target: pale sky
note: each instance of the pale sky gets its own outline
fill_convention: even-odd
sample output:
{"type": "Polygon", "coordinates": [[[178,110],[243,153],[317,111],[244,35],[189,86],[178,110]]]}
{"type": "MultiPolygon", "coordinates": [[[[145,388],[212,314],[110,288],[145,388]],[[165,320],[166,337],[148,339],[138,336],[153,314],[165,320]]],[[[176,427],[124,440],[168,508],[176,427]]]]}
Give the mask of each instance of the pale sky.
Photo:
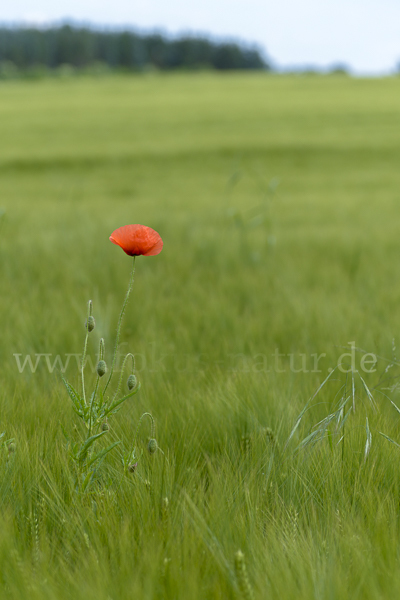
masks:
{"type": "Polygon", "coordinates": [[[202,0],[198,3],[187,0],[56,0],[14,0],[8,3],[4,0],[0,6],[0,23],[20,22],[45,23],[67,19],[99,25],[113,25],[135,27],[146,30],[161,29],[168,34],[199,33],[257,43],[278,68],[286,68],[306,65],[313,65],[324,68],[336,63],[345,63],[357,74],[378,74],[392,72],[400,60],[400,0],[202,0]]]}

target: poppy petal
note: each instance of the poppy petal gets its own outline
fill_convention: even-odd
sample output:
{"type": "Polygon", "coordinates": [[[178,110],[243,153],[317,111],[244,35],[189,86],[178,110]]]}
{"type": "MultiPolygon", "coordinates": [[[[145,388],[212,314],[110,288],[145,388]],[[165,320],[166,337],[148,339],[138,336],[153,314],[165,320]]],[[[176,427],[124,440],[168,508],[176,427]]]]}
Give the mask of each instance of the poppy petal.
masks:
{"type": "Polygon", "coordinates": [[[151,228],[143,225],[134,224],[132,225],[127,225],[119,228],[114,231],[109,238],[111,242],[121,247],[125,253],[131,256],[140,256],[138,255],[151,256],[156,255],[160,253],[163,247],[163,242],[159,234],[151,228]]]}

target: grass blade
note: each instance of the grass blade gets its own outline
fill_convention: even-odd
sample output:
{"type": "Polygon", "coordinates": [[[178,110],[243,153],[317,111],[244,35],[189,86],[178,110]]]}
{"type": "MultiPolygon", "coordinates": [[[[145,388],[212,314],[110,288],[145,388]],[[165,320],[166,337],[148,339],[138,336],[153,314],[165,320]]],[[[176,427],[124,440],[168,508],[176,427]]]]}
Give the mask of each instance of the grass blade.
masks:
{"type": "Polygon", "coordinates": [[[371,448],[372,440],[372,435],[369,426],[368,417],[366,417],[366,433],[367,437],[365,446],[364,455],[364,462],[365,462],[369,454],[371,448]]]}
{"type": "Polygon", "coordinates": [[[285,444],[283,451],[285,451],[289,443],[296,431],[309,405],[326,383],[335,371],[337,367],[334,368],[329,374],[313,395],[308,401],[304,407],[299,415],[293,428],[285,444]]]}

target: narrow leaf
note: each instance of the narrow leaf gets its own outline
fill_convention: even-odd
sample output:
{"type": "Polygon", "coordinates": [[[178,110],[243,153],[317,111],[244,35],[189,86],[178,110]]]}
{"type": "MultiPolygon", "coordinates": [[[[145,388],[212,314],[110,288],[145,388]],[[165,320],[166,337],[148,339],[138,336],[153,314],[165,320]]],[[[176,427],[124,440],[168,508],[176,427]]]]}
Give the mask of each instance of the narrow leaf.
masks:
{"type": "Polygon", "coordinates": [[[382,435],[385,438],[390,442],[399,448],[400,448],[400,444],[399,444],[392,439],[390,437],[385,434],[381,432],[379,432],[381,436],[382,435]]]}
{"type": "Polygon", "coordinates": [[[70,383],[66,381],[66,379],[61,374],[61,378],[72,401],[76,408],[76,413],[77,411],[79,415],[83,416],[85,406],[83,400],[70,383]]]}
{"type": "Polygon", "coordinates": [[[359,376],[363,384],[365,390],[373,408],[376,410],[376,404],[374,399],[366,383],[360,374],[359,375],[359,376]]]}
{"type": "Polygon", "coordinates": [[[107,454],[115,447],[121,443],[121,441],[117,441],[112,444],[106,448],[97,453],[95,456],[91,457],[91,458],[87,464],[90,466],[96,461],[102,458],[107,454]]]}
{"type": "Polygon", "coordinates": [[[400,410],[398,406],[391,400],[390,399],[391,404],[392,404],[399,414],[400,414],[400,410]]]}
{"type": "Polygon", "coordinates": [[[120,399],[112,403],[104,412],[105,416],[106,415],[113,411],[115,412],[115,409],[119,406],[129,398],[136,394],[139,391],[140,387],[140,382],[135,389],[120,399]]]}
{"type": "Polygon", "coordinates": [[[93,470],[88,472],[82,484],[82,491],[86,491],[86,490],[90,485],[92,481],[95,471],[96,470],[93,470]]]}
{"type": "Polygon", "coordinates": [[[79,453],[79,460],[83,460],[86,456],[89,449],[95,441],[107,433],[109,433],[107,431],[103,431],[99,433],[92,436],[86,440],[79,453]]]}
{"type": "Polygon", "coordinates": [[[297,451],[304,447],[313,441],[317,441],[314,439],[319,435],[321,434],[321,430],[319,429],[310,434],[304,439],[302,441],[297,447],[295,451],[297,451]]]}
{"type": "Polygon", "coordinates": [[[372,441],[372,437],[369,426],[368,417],[366,417],[366,432],[367,436],[364,454],[364,463],[367,458],[371,448],[372,441]]]}
{"type": "Polygon", "coordinates": [[[286,442],[284,448],[284,452],[287,447],[289,443],[297,429],[300,423],[302,418],[311,402],[317,395],[335,371],[337,367],[334,368],[329,374],[310,399],[309,399],[299,415],[293,428],[286,442]]]}

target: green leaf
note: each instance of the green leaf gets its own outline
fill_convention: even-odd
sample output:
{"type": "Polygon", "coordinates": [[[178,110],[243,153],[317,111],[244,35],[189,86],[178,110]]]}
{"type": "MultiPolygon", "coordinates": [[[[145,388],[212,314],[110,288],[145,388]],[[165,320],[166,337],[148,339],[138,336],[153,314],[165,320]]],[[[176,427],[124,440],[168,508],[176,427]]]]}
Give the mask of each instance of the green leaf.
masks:
{"type": "Polygon", "coordinates": [[[78,458],[82,462],[86,456],[89,449],[95,441],[107,433],[109,433],[107,431],[103,431],[101,432],[90,437],[89,437],[83,445],[79,453],[78,458]]]}
{"type": "MultiPolygon", "coordinates": [[[[292,430],[286,442],[284,447],[284,451],[285,451],[289,443],[296,431],[303,417],[311,402],[317,395],[333,374],[337,367],[335,367],[329,374],[322,383],[312,397],[308,400],[306,404],[300,413],[292,430]]],[[[304,443],[304,439],[303,441],[299,447],[304,443]]]]}
{"type": "Polygon", "coordinates": [[[121,443],[121,441],[117,441],[112,444],[106,448],[97,453],[95,456],[91,457],[90,461],[87,463],[89,467],[90,466],[96,461],[102,458],[107,454],[115,447],[121,443]]]}
{"type": "Polygon", "coordinates": [[[368,417],[366,417],[366,441],[364,453],[364,462],[365,462],[369,454],[371,448],[372,440],[372,435],[369,426],[368,417]]]}
{"type": "Polygon", "coordinates": [[[136,394],[140,389],[141,386],[140,381],[139,383],[135,389],[120,399],[112,403],[104,412],[104,417],[112,412],[116,413],[119,406],[129,398],[136,394]]]}
{"type": "Polygon", "coordinates": [[[310,434],[304,439],[302,441],[297,447],[295,450],[295,452],[299,450],[307,445],[311,442],[316,440],[317,436],[320,435],[321,437],[321,430],[316,430],[310,434]]]}
{"type": "Polygon", "coordinates": [[[359,375],[361,381],[369,399],[372,406],[376,411],[377,409],[376,404],[374,399],[366,383],[360,374],[359,375]]]}
{"type": "Polygon", "coordinates": [[[379,432],[381,436],[382,435],[385,438],[390,442],[399,448],[400,448],[400,445],[388,436],[385,434],[381,432],[379,432]]]}
{"type": "Polygon", "coordinates": [[[95,472],[95,468],[94,470],[88,472],[82,484],[82,491],[86,491],[86,490],[90,485],[92,481],[95,472]]]}
{"type": "Polygon", "coordinates": [[[61,378],[71,399],[73,403],[75,408],[75,412],[80,416],[85,416],[85,405],[83,400],[70,383],[66,381],[62,374],[61,378]]]}
{"type": "Polygon", "coordinates": [[[68,444],[70,442],[69,437],[64,427],[60,421],[60,426],[63,434],[68,444]]]}
{"type": "Polygon", "coordinates": [[[391,400],[390,399],[391,404],[392,404],[399,414],[400,414],[400,410],[398,406],[391,400]]]}

